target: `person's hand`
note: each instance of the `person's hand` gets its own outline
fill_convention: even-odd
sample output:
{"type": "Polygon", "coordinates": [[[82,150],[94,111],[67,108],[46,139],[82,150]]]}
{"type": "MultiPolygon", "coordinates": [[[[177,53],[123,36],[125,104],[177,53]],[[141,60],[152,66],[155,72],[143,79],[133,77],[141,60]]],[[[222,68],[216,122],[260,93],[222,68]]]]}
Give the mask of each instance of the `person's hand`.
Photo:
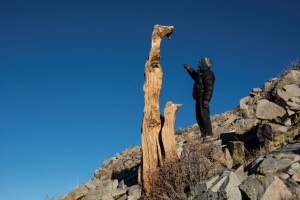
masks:
{"type": "Polygon", "coordinates": [[[203,100],[203,106],[204,108],[208,108],[209,106],[209,101],[207,100],[203,100]]]}
{"type": "Polygon", "coordinates": [[[184,68],[188,70],[190,68],[187,64],[183,64],[184,68]]]}

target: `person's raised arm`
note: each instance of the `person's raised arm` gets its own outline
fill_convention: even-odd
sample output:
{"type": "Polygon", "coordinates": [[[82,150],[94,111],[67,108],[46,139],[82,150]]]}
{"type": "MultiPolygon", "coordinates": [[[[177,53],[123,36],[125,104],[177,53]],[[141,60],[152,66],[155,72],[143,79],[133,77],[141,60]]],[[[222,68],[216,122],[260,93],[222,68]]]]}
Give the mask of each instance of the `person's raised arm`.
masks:
{"type": "Polygon", "coordinates": [[[198,73],[196,72],[190,67],[186,64],[183,64],[184,67],[190,75],[193,80],[197,80],[196,79],[198,75],[198,73]]]}

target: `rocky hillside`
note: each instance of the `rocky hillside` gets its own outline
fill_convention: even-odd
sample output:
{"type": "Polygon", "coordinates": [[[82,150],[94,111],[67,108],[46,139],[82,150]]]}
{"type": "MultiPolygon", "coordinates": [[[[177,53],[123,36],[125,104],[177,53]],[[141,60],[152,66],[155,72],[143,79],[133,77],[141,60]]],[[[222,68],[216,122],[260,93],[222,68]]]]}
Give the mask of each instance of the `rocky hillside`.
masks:
{"type": "MultiPolygon", "coordinates": [[[[254,88],[247,97],[240,100],[240,105],[229,111],[212,117],[213,132],[216,136],[216,141],[208,145],[216,147],[217,151],[212,151],[211,162],[220,164],[222,171],[218,171],[218,174],[211,174],[206,181],[202,179],[186,188],[175,199],[274,199],[300,199],[300,143],[298,143],[299,136],[300,108],[300,62],[293,65],[289,70],[284,71],[280,77],[270,79],[260,88],[254,88]]],[[[102,166],[95,171],[94,177],[69,193],[59,198],[61,200],[112,200],[116,199],[125,200],[143,199],[141,188],[138,184],[138,175],[141,158],[141,146],[127,148],[128,149],[103,162],[102,166]]],[[[200,135],[197,125],[192,126],[176,131],[177,150],[178,156],[183,158],[187,153],[192,151],[191,147],[200,135]]],[[[165,195],[159,199],[174,199],[165,195]]]]}

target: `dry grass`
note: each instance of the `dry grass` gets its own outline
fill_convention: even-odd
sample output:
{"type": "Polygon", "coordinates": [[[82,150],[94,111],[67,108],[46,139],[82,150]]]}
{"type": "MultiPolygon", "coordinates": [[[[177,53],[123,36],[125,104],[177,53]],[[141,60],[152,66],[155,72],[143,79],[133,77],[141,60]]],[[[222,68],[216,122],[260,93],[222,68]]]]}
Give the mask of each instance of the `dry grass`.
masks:
{"type": "Polygon", "coordinates": [[[280,77],[284,76],[291,70],[300,70],[300,61],[299,60],[295,60],[297,61],[292,62],[285,71],[284,69],[282,73],[280,76],[280,77]]]}
{"type": "Polygon", "coordinates": [[[158,171],[156,180],[153,184],[154,186],[149,197],[143,197],[144,200],[148,199],[155,200],[182,200],[187,199],[187,194],[190,190],[190,188],[194,186],[199,182],[203,180],[206,180],[213,176],[222,172],[224,168],[221,164],[214,160],[212,155],[214,146],[212,144],[206,145],[199,143],[201,142],[196,141],[189,146],[189,150],[184,152],[182,156],[180,161],[166,164],[158,171]]]}

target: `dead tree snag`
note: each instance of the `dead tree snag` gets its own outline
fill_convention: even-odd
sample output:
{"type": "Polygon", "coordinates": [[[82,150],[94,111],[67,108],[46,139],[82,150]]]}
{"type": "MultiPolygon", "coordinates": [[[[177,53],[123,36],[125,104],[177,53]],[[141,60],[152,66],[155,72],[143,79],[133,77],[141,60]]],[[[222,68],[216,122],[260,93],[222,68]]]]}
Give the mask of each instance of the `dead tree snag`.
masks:
{"type": "Polygon", "coordinates": [[[160,45],[162,40],[164,36],[169,36],[173,32],[174,26],[167,26],[155,25],[152,35],[152,44],[148,60],[147,61],[145,67],[144,77],[145,77],[143,89],[144,91],[144,113],[142,125],[142,174],[142,182],[144,190],[148,195],[152,187],[151,188],[151,183],[153,183],[153,175],[156,171],[158,167],[162,164],[162,157],[159,139],[159,135],[161,130],[161,122],[159,104],[159,98],[162,85],[162,78],[163,74],[162,69],[160,63],[160,45]]]}
{"type": "Polygon", "coordinates": [[[167,102],[167,103],[164,109],[164,124],[162,130],[162,134],[161,132],[163,146],[165,154],[164,162],[174,162],[178,160],[178,157],[176,149],[176,143],[174,129],[176,114],[177,111],[181,105],[182,104],[175,104],[172,102],[167,102]]]}

